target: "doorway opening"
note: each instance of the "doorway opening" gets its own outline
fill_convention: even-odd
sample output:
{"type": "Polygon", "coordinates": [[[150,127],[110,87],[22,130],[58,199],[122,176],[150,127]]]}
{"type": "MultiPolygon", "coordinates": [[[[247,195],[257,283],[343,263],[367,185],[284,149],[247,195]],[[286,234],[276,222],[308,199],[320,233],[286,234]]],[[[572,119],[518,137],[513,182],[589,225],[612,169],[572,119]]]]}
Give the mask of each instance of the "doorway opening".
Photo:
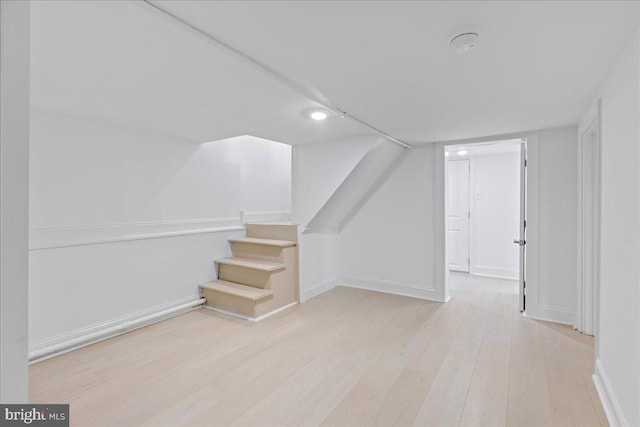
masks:
{"type": "Polygon", "coordinates": [[[526,190],[526,139],[514,139],[465,144],[446,145],[444,150],[445,160],[445,189],[447,266],[450,290],[453,295],[471,292],[492,292],[501,300],[518,306],[522,313],[525,309],[526,190]]]}

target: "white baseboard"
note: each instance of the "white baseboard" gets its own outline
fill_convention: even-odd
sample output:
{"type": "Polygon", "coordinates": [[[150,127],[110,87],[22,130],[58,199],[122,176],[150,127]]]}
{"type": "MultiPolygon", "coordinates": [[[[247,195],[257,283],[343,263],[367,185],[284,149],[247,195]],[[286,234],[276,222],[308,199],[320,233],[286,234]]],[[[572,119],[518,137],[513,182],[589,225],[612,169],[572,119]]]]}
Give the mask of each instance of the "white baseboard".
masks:
{"type": "Polygon", "coordinates": [[[625,427],[629,425],[612,389],[610,382],[599,358],[597,359],[595,365],[595,372],[592,377],[596,389],[609,424],[612,427],[625,427]]]}
{"type": "Polygon", "coordinates": [[[471,274],[491,277],[511,279],[519,279],[519,270],[511,270],[503,268],[498,267],[484,266],[480,265],[478,266],[472,266],[471,270],[471,274]]]}
{"type": "Polygon", "coordinates": [[[246,316],[241,314],[209,306],[205,305],[204,304],[204,308],[215,312],[234,317],[253,322],[258,322],[281,312],[285,310],[298,304],[298,302],[293,302],[291,303],[264,314],[255,318],[246,316]]]}
{"type": "Polygon", "coordinates": [[[573,311],[559,308],[539,306],[537,307],[529,307],[528,302],[524,316],[532,319],[564,324],[573,326],[575,318],[575,312],[573,311]]]}
{"type": "Polygon", "coordinates": [[[312,288],[302,291],[300,297],[300,301],[303,302],[308,300],[319,295],[328,291],[338,286],[339,282],[335,279],[332,279],[314,286],[312,288]]]}
{"type": "Polygon", "coordinates": [[[341,282],[343,286],[369,290],[411,297],[440,302],[445,302],[439,292],[435,289],[415,284],[411,284],[378,280],[349,276],[344,276],[341,282]]]}
{"type": "Polygon", "coordinates": [[[97,325],[73,331],[51,338],[32,343],[29,347],[29,361],[34,362],[44,360],[67,352],[82,347],[125,333],[192,310],[201,307],[205,300],[199,296],[191,296],[129,315],[125,316],[97,325]]]}

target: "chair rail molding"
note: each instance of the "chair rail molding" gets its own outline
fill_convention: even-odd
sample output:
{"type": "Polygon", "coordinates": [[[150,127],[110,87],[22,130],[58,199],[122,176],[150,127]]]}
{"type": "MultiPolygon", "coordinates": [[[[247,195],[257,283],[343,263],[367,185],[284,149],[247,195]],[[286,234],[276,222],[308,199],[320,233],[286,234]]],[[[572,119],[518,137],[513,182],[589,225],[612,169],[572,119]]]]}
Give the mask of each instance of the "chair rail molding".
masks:
{"type": "Polygon", "coordinates": [[[289,221],[292,213],[288,211],[280,212],[242,212],[238,217],[229,217],[194,219],[155,221],[115,224],[79,225],[36,227],[30,228],[29,250],[40,250],[76,246],[149,239],[174,237],[188,235],[243,230],[245,222],[258,222],[289,221]]]}

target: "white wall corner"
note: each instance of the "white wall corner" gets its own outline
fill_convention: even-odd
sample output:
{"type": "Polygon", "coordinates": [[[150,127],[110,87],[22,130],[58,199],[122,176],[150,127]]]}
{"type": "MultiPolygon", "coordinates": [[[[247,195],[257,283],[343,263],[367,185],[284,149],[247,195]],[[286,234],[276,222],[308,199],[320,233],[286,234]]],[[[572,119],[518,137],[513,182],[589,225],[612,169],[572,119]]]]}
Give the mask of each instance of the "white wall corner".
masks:
{"type": "Polygon", "coordinates": [[[610,426],[615,427],[625,427],[629,426],[621,407],[614,393],[608,377],[605,371],[600,359],[597,359],[595,363],[595,371],[592,377],[599,398],[610,426]]]}
{"type": "Polygon", "coordinates": [[[302,290],[300,296],[300,302],[304,302],[309,300],[324,293],[329,291],[339,285],[339,281],[336,279],[332,279],[315,285],[308,289],[302,290]]]}

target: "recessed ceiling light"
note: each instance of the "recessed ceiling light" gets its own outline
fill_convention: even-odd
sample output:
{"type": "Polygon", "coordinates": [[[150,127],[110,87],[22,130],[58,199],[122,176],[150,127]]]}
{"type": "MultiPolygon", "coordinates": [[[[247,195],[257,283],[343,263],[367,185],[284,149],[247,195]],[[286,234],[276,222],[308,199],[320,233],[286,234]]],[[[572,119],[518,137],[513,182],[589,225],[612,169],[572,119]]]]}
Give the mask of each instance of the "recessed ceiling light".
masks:
{"type": "Polygon", "coordinates": [[[467,154],[468,153],[467,150],[462,149],[458,151],[457,150],[457,154],[460,156],[463,156],[467,154]]]}
{"type": "Polygon", "coordinates": [[[479,34],[470,32],[468,33],[463,33],[456,36],[450,41],[450,47],[455,53],[459,54],[463,54],[475,48],[479,39],[479,34]]]}
{"type": "Polygon", "coordinates": [[[315,111],[311,112],[310,116],[313,120],[320,121],[325,120],[327,117],[327,113],[326,113],[323,111],[315,111]]]}

